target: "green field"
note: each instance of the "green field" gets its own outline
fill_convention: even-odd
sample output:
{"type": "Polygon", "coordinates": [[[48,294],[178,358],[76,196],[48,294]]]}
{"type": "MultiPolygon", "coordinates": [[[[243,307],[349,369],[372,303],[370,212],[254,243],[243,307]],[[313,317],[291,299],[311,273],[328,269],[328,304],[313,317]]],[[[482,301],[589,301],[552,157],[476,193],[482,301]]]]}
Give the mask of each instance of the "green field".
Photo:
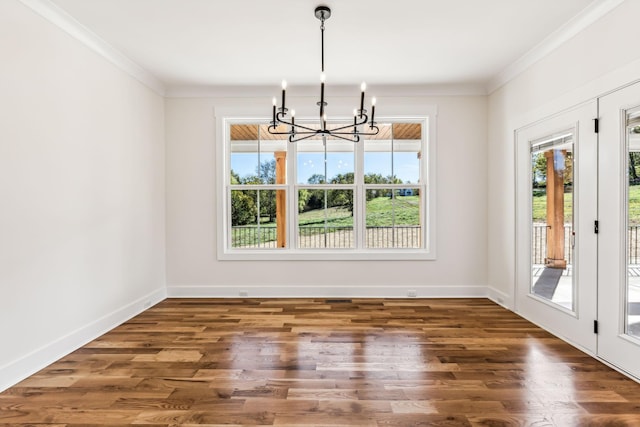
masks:
{"type": "MultiPolygon", "coordinates": [[[[629,186],[629,221],[630,225],[640,225],[640,185],[629,186]]],[[[533,207],[533,222],[546,222],[546,196],[543,189],[535,189],[532,203],[533,207]]],[[[568,223],[572,222],[571,220],[573,200],[572,199],[572,193],[565,193],[565,201],[564,205],[565,213],[565,222],[568,223]]]]}
{"type": "MultiPolygon", "coordinates": [[[[404,196],[395,198],[395,211],[394,208],[394,200],[388,197],[378,197],[371,200],[366,203],[367,226],[420,225],[420,196],[404,196]]],[[[327,208],[326,210],[322,209],[317,209],[299,214],[298,220],[300,226],[324,225],[326,219],[326,225],[331,226],[353,226],[353,218],[350,211],[346,208],[327,208]]]]}

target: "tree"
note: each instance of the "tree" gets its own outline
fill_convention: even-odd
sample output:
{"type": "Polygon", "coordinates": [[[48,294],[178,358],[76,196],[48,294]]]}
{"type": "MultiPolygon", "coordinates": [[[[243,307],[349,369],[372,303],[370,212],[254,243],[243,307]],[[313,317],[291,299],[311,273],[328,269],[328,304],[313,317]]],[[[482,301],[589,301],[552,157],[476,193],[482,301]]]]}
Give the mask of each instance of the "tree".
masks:
{"type": "MultiPolygon", "coordinates": [[[[276,180],[276,165],[275,158],[261,163],[256,168],[256,175],[247,176],[241,179],[241,184],[257,185],[264,184],[275,184],[276,180]]],[[[258,194],[260,210],[259,214],[260,218],[267,216],[269,222],[274,222],[276,214],[276,199],[274,190],[258,190],[257,193],[258,194]]]]}
{"type": "Polygon", "coordinates": [[[311,196],[311,194],[310,190],[306,189],[300,189],[298,192],[298,211],[300,212],[304,212],[308,210],[308,202],[311,196]]]}
{"type": "Polygon", "coordinates": [[[260,177],[263,184],[276,184],[276,159],[271,159],[273,160],[268,160],[264,162],[260,163],[256,170],[257,175],[260,177]]]}
{"type": "MultiPolygon", "coordinates": [[[[380,174],[374,173],[369,173],[364,176],[364,180],[365,184],[382,184],[386,183],[386,178],[380,174]]],[[[373,199],[381,196],[382,191],[378,189],[367,189],[366,192],[366,200],[369,201],[373,199]]]]}
{"type": "Polygon", "coordinates": [[[313,174],[308,180],[308,184],[324,184],[325,182],[325,178],[323,174],[313,174]]]}
{"type": "Polygon", "coordinates": [[[240,184],[241,180],[241,179],[238,174],[231,170],[230,175],[230,183],[231,185],[235,185],[240,184]]]}
{"type": "Polygon", "coordinates": [[[532,158],[532,178],[534,187],[546,186],[547,162],[543,152],[539,152],[534,154],[532,158]]]}
{"type": "Polygon", "coordinates": [[[334,177],[330,180],[330,183],[335,184],[352,184],[354,181],[354,175],[353,171],[345,174],[339,174],[334,177]]]}
{"type": "Polygon", "coordinates": [[[350,190],[335,189],[337,190],[328,190],[327,199],[327,203],[328,207],[338,207],[347,209],[351,212],[353,212],[353,192],[350,190]]]}
{"type": "MultiPolygon", "coordinates": [[[[547,159],[545,155],[546,152],[537,152],[532,159],[532,168],[533,172],[532,177],[534,187],[546,187],[547,179],[547,159]]],[[[562,166],[563,181],[565,185],[571,185],[573,182],[573,154],[571,151],[567,151],[564,155],[564,160],[562,166]]],[[[561,150],[553,150],[559,152],[561,150]]]]}
{"type": "Polygon", "coordinates": [[[635,184],[637,184],[639,180],[636,167],[640,166],[640,152],[629,152],[629,181],[635,184]]]}
{"type": "MultiPolygon", "coordinates": [[[[327,205],[330,207],[336,207],[345,208],[352,212],[353,212],[353,192],[350,190],[337,189],[335,190],[329,190],[327,194],[327,205]]],[[[350,172],[345,174],[339,174],[333,177],[330,181],[331,184],[352,184],[354,181],[354,172],[350,172]]]]}
{"type": "MultiPolygon", "coordinates": [[[[231,190],[231,218],[232,226],[241,226],[256,222],[257,212],[255,201],[255,191],[249,190],[231,190]]],[[[233,185],[237,185],[243,183],[243,179],[240,178],[238,174],[231,170],[230,175],[230,183],[233,185]]]]}
{"type": "Polygon", "coordinates": [[[394,175],[391,175],[386,178],[387,182],[387,183],[394,184],[401,184],[403,183],[402,180],[394,175]]]}

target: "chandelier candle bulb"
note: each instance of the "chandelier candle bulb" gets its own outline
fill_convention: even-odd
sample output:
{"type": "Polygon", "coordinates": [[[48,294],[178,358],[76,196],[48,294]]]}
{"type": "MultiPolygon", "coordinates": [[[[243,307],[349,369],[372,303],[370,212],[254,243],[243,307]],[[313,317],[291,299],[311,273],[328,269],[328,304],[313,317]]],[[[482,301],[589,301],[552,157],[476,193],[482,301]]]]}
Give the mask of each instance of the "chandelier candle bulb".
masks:
{"type": "Polygon", "coordinates": [[[371,126],[375,125],[374,124],[375,106],[376,102],[376,98],[374,96],[372,99],[372,103],[371,120],[371,126]]]}
{"type": "Polygon", "coordinates": [[[272,120],[274,125],[276,125],[276,108],[277,102],[276,97],[273,97],[273,101],[272,99],[273,105],[273,120],[272,120]]]}
{"type": "Polygon", "coordinates": [[[283,115],[285,112],[285,93],[287,85],[286,81],[284,79],[282,82],[282,109],[283,115]]]}

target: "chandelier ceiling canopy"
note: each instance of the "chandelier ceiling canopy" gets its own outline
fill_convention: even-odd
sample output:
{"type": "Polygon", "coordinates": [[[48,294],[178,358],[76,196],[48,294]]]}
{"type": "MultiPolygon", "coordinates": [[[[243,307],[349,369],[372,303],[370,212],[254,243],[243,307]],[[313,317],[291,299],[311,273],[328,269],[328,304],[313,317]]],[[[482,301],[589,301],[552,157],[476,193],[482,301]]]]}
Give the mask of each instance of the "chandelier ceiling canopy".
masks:
{"type": "Polygon", "coordinates": [[[374,120],[376,98],[371,99],[371,115],[370,120],[364,105],[366,83],[361,83],[361,92],[359,108],[354,110],[353,123],[331,128],[327,128],[327,119],[326,108],[328,104],[325,99],[325,83],[326,79],[324,61],[324,39],[325,21],[331,17],[331,8],[322,5],[317,7],[314,12],[316,18],[320,20],[321,40],[320,100],[317,104],[319,108],[319,125],[314,128],[295,122],[295,110],[289,110],[286,106],[286,81],[282,81],[282,90],[281,103],[278,108],[276,96],[273,100],[272,119],[268,128],[269,133],[275,135],[288,135],[289,142],[297,142],[317,136],[321,136],[324,140],[329,137],[355,142],[359,141],[361,136],[372,136],[378,134],[379,129],[374,120]],[[282,131],[283,127],[288,130],[282,131]]]}

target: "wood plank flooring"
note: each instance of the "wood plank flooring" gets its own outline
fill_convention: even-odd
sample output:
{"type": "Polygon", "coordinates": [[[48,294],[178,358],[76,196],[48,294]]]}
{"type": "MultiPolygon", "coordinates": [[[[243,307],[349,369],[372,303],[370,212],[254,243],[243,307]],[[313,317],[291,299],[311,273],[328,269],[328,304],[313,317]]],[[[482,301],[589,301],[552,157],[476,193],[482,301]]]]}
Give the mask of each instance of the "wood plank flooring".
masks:
{"type": "Polygon", "coordinates": [[[0,426],[120,426],[124,425],[169,426],[505,426],[640,426],[640,385],[486,299],[389,300],[379,299],[329,300],[317,299],[222,300],[218,299],[168,299],[0,394],[0,426]]]}

